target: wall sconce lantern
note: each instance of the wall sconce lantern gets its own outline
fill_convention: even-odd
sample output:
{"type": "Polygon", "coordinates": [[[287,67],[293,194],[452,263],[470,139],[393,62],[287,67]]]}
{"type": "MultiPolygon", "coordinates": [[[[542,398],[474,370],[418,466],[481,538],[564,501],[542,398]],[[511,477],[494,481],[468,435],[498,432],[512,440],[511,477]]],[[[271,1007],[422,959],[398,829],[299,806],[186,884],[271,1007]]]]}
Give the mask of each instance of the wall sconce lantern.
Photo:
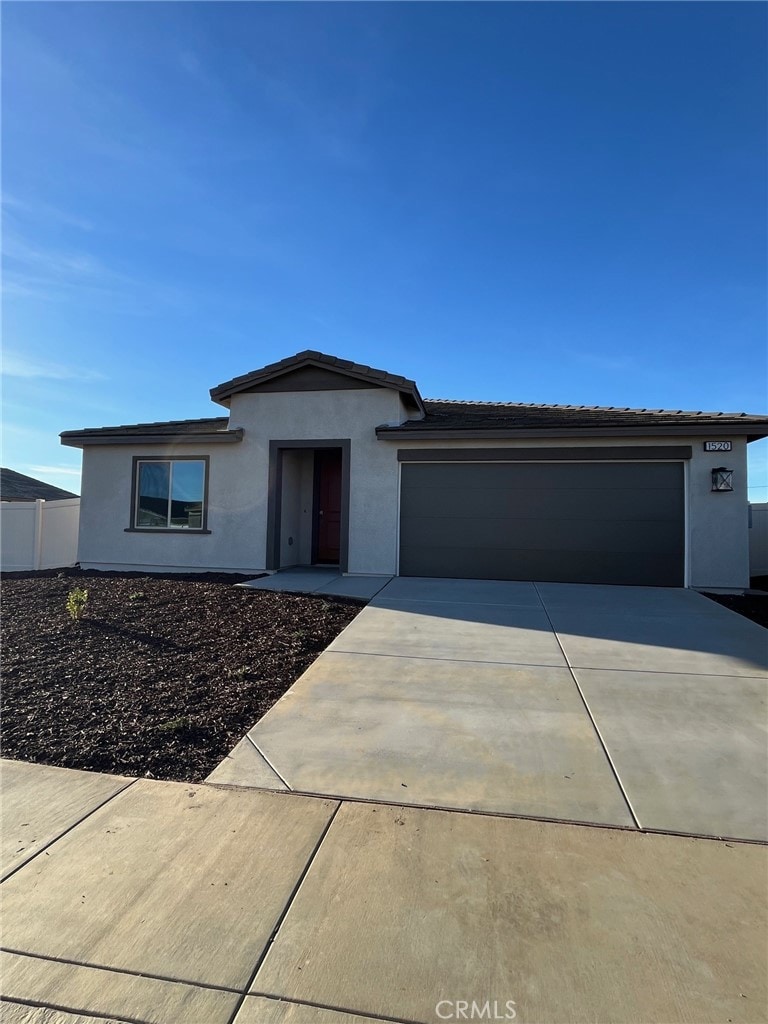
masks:
{"type": "Polygon", "coordinates": [[[721,467],[719,468],[713,468],[711,472],[712,478],[712,483],[711,488],[712,492],[729,492],[733,491],[733,470],[721,467]]]}

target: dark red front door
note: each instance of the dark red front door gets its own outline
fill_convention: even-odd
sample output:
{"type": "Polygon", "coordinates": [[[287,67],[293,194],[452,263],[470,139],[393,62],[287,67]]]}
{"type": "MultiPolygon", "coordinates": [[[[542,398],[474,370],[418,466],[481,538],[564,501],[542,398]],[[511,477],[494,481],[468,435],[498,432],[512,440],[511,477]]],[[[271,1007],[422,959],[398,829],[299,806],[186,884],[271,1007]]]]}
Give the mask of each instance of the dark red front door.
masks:
{"type": "Polygon", "coordinates": [[[340,560],[342,454],[340,449],[315,450],[315,543],[314,562],[338,564],[340,560]]]}

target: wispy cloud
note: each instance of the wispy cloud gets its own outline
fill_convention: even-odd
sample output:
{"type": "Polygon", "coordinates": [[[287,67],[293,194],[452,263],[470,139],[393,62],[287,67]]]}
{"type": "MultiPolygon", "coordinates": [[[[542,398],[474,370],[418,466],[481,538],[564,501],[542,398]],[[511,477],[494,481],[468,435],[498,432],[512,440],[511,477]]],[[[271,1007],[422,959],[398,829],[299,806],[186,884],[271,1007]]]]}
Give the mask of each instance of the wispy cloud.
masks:
{"type": "Polygon", "coordinates": [[[212,77],[206,70],[200,57],[196,51],[187,47],[182,47],[177,54],[177,61],[180,68],[183,72],[195,79],[206,84],[209,84],[215,81],[212,77]]]}
{"type": "Polygon", "coordinates": [[[94,227],[93,223],[59,207],[37,199],[30,201],[5,192],[2,197],[2,206],[7,216],[22,216],[26,219],[43,221],[49,224],[52,221],[84,231],[92,231],[94,227]]]}
{"type": "MultiPolygon", "coordinates": [[[[35,428],[10,422],[4,422],[2,429],[3,437],[6,441],[10,438],[21,439],[25,441],[49,441],[52,435],[52,431],[39,428],[35,428]]],[[[7,403],[4,403],[4,410],[7,410],[7,403]]]]}
{"type": "Polygon", "coordinates": [[[63,248],[29,241],[19,233],[5,230],[3,241],[3,293],[10,296],[29,297],[44,301],[49,301],[88,296],[116,300],[126,284],[126,279],[103,264],[95,255],[77,248],[63,248]]]}
{"type": "Polygon", "coordinates": [[[3,253],[6,261],[36,269],[47,276],[60,280],[89,277],[109,273],[105,267],[93,256],[85,252],[73,250],[65,251],[31,245],[20,237],[6,233],[3,245],[3,253]]]}
{"type": "Polygon", "coordinates": [[[84,381],[102,380],[106,378],[100,372],[80,367],[72,366],[40,360],[31,359],[26,356],[7,350],[3,352],[1,370],[3,376],[16,378],[84,381]]]}
{"type": "Polygon", "coordinates": [[[64,248],[29,242],[19,234],[6,232],[3,242],[4,263],[2,289],[5,295],[51,302],[72,301],[88,304],[90,308],[103,308],[112,313],[143,315],[151,313],[159,306],[187,311],[194,298],[188,290],[158,281],[144,281],[109,266],[93,253],[74,248],[64,248]]]}
{"type": "Polygon", "coordinates": [[[299,83],[281,74],[271,74],[251,63],[250,72],[259,85],[264,99],[281,112],[286,121],[308,141],[314,154],[341,166],[357,170],[363,168],[368,163],[368,151],[361,138],[368,119],[368,104],[357,97],[346,95],[344,104],[320,103],[310,82],[299,83]]]}
{"type": "Polygon", "coordinates": [[[77,467],[58,465],[43,465],[34,464],[26,466],[27,471],[39,474],[73,477],[79,478],[81,475],[81,469],[77,467]]]}

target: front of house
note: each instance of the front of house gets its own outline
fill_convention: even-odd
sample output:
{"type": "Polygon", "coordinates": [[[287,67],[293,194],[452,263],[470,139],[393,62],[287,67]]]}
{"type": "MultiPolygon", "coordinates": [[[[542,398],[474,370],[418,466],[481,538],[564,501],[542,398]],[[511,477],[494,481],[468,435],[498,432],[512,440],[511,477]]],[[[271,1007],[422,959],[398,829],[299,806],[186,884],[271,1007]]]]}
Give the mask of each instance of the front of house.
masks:
{"type": "Polygon", "coordinates": [[[343,573],[727,588],[749,585],[746,443],[768,435],[768,418],[742,414],[437,401],[423,400],[413,380],[309,350],[212,388],[210,397],[229,411],[225,417],[62,432],[62,444],[83,448],[79,559],[83,567],[105,570],[265,572],[298,565],[338,565],[343,573]]]}

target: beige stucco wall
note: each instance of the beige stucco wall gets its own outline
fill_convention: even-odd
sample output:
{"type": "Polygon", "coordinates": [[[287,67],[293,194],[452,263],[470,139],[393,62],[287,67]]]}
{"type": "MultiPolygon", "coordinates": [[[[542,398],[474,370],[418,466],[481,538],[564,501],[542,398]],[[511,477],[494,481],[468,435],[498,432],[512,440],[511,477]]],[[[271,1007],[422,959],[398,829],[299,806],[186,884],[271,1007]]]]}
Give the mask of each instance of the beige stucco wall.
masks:
{"type": "MultiPolygon", "coordinates": [[[[349,573],[391,574],[397,572],[399,479],[398,448],[491,448],[588,446],[691,445],[694,453],[687,470],[688,586],[734,588],[748,585],[749,559],[747,515],[746,443],[734,436],[731,454],[704,453],[702,438],[614,437],[520,439],[516,441],[378,441],[375,426],[402,422],[408,414],[396,392],[380,388],[328,392],[241,394],[232,398],[230,426],[245,429],[240,444],[167,447],[96,446],[85,449],[81,507],[80,562],[96,567],[165,568],[259,572],[265,569],[269,440],[349,439],[351,467],[349,573]],[[208,535],[129,533],[132,456],[137,455],[210,455],[208,535]],[[734,469],[734,492],[726,494],[711,493],[711,469],[719,464],[734,469]]],[[[291,498],[284,506],[282,539],[284,562],[307,563],[310,527],[296,511],[310,506],[306,472],[288,458],[287,488],[291,498]],[[295,544],[286,548],[287,536],[294,536],[295,544]]]]}
{"type": "Polygon", "coordinates": [[[264,565],[263,539],[254,529],[254,522],[266,515],[266,485],[257,488],[250,469],[238,453],[239,444],[186,445],[94,446],[84,448],[79,545],[79,560],[84,566],[98,568],[167,569],[260,572],[264,565]],[[167,457],[201,455],[210,456],[208,526],[212,533],[205,535],[180,530],[163,533],[124,532],[131,522],[131,484],[133,457],[146,455],[167,457]]]}
{"type": "MultiPolygon", "coordinates": [[[[375,426],[403,421],[403,410],[398,392],[386,389],[234,395],[230,415],[230,428],[244,428],[243,442],[236,444],[161,446],[94,446],[84,449],[79,557],[81,564],[98,568],[143,568],[256,572],[264,571],[266,560],[267,496],[270,440],[350,439],[351,478],[349,572],[392,574],[396,558],[397,528],[397,464],[395,447],[377,441],[375,426]],[[124,532],[130,521],[132,457],[144,454],[156,456],[210,455],[208,536],[184,531],[164,533],[124,532]]],[[[306,553],[306,530],[299,530],[299,539],[306,553]]]]}
{"type": "Polygon", "coordinates": [[[768,575],[768,503],[756,503],[751,505],[751,527],[749,531],[750,574],[754,576],[768,575]]]}
{"type": "Polygon", "coordinates": [[[704,453],[702,438],[692,440],[693,452],[689,473],[689,488],[690,586],[701,588],[739,588],[749,586],[749,548],[746,441],[742,438],[731,438],[734,450],[729,453],[704,453]],[[717,467],[726,467],[734,470],[734,491],[726,493],[712,493],[711,488],[711,470],[717,467]]]}
{"type": "MultiPolygon", "coordinates": [[[[266,492],[270,440],[302,441],[350,439],[350,508],[349,573],[391,574],[395,565],[397,537],[397,462],[395,448],[378,441],[375,434],[376,425],[402,422],[403,412],[399,394],[389,389],[352,390],[292,393],[288,392],[247,394],[233,396],[230,415],[230,427],[244,429],[244,441],[235,447],[240,449],[243,461],[266,492]]],[[[254,527],[266,536],[266,502],[254,518],[254,527]]]]}

